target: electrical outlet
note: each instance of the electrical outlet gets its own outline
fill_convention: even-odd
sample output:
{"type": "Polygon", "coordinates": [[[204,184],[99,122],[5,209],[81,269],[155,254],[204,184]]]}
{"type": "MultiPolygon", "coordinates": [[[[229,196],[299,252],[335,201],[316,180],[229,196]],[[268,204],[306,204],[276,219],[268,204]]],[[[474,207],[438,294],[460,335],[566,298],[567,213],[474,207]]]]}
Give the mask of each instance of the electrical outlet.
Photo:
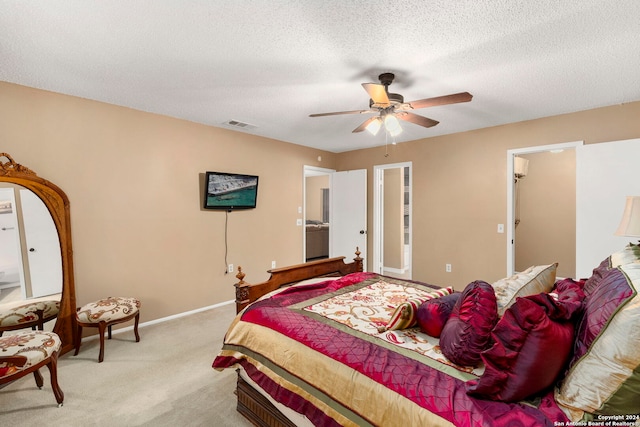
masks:
{"type": "Polygon", "coordinates": [[[233,264],[228,264],[228,268],[227,271],[228,273],[232,273],[234,272],[234,268],[233,264]]]}
{"type": "Polygon", "coordinates": [[[504,233],[504,224],[498,224],[497,228],[497,232],[500,233],[504,233]]]}
{"type": "Polygon", "coordinates": [[[451,264],[446,264],[445,266],[445,270],[446,272],[450,272],[452,271],[452,267],[451,264]]]}
{"type": "Polygon", "coordinates": [[[271,266],[272,270],[274,268],[276,268],[276,262],[275,260],[271,262],[271,266]]]}

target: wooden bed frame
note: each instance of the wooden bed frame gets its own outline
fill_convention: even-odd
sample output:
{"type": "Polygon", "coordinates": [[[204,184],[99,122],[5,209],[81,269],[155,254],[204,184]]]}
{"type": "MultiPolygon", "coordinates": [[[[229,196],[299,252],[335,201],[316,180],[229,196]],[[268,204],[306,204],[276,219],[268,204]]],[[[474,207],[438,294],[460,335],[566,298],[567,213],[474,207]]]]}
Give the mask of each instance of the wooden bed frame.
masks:
{"type": "Polygon", "coordinates": [[[344,263],[345,256],[324,259],[275,269],[267,270],[271,275],[267,281],[252,285],[244,281],[245,274],[239,265],[237,276],[239,282],[233,285],[236,287],[236,312],[240,312],[242,309],[262,296],[281,287],[299,282],[310,278],[321,277],[342,276],[351,273],[363,271],[363,260],[360,256],[361,252],[356,248],[356,256],[351,263],[344,263]]]}
{"type": "MultiPolygon", "coordinates": [[[[281,287],[316,277],[328,277],[341,276],[352,273],[363,271],[363,260],[360,256],[361,252],[356,248],[356,256],[351,263],[344,263],[344,256],[319,260],[271,270],[267,271],[272,275],[267,281],[253,285],[244,281],[245,275],[239,266],[237,277],[240,281],[235,284],[236,290],[236,309],[238,313],[250,303],[255,301],[262,296],[281,287]]],[[[238,376],[236,392],[237,398],[237,410],[253,424],[260,427],[294,427],[295,425],[286,417],[267,399],[242,378],[238,369],[238,376]]]]}

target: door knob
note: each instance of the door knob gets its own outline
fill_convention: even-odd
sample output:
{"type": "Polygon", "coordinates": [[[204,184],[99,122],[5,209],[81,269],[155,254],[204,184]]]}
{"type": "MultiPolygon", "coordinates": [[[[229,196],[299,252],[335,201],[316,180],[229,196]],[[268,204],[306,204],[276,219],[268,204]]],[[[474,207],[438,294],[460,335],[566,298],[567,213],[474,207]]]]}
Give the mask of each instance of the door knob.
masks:
{"type": "Polygon", "coordinates": [[[360,232],[358,233],[362,234],[366,234],[366,231],[364,230],[360,230],[360,232]]]}
{"type": "Polygon", "coordinates": [[[29,251],[31,252],[35,252],[35,248],[30,248],[29,251]]]}

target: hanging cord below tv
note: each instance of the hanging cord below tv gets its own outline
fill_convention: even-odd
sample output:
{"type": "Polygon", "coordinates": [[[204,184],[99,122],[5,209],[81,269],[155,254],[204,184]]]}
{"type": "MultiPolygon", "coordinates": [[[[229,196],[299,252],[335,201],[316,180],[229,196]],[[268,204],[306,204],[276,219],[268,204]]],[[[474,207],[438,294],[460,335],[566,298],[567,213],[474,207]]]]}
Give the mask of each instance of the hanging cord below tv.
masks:
{"type": "Polygon", "coordinates": [[[226,210],[225,213],[225,218],[224,243],[225,247],[224,258],[225,266],[224,275],[228,274],[228,264],[227,260],[228,250],[228,215],[230,211],[231,210],[226,210]]]}

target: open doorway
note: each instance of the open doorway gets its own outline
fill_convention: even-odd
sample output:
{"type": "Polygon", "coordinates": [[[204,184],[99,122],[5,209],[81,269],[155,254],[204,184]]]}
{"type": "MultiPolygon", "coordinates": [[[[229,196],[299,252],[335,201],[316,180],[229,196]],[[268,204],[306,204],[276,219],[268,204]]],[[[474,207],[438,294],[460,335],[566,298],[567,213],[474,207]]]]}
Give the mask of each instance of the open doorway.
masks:
{"type": "Polygon", "coordinates": [[[412,168],[412,162],[374,166],[374,247],[374,257],[373,261],[374,271],[382,274],[405,279],[412,279],[412,168]]]}
{"type": "Polygon", "coordinates": [[[299,208],[303,215],[303,262],[330,257],[344,256],[349,263],[357,249],[363,259],[367,259],[367,169],[342,171],[338,172],[334,170],[308,166],[304,166],[303,207],[299,208]]]}
{"type": "Polygon", "coordinates": [[[576,267],[576,238],[575,233],[576,211],[575,199],[576,173],[575,148],[583,144],[583,141],[507,150],[507,277],[532,265],[541,265],[559,262],[557,277],[575,277],[576,267]],[[516,163],[526,164],[524,171],[516,167],[516,163]]]}

